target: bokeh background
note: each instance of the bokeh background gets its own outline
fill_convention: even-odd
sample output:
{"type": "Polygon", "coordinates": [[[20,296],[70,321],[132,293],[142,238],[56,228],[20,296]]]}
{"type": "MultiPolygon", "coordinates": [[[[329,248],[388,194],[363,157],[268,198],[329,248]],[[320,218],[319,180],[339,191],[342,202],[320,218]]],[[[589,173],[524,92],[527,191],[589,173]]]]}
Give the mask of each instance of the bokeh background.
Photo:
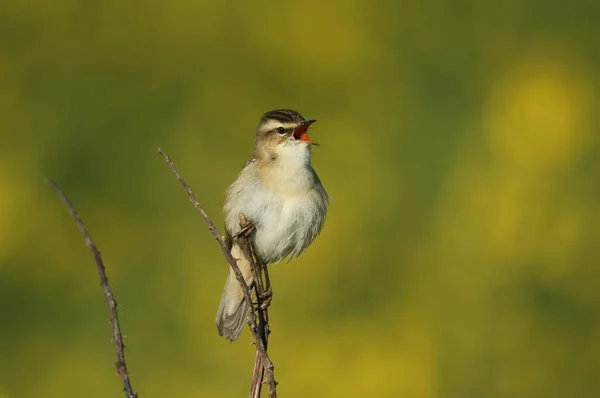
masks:
{"type": "Polygon", "coordinates": [[[0,397],[122,397],[120,380],[115,374],[108,314],[90,252],[58,197],[43,181],[47,177],[56,180],[69,195],[102,251],[119,304],[133,386],[141,397],[246,397],[254,355],[248,331],[232,345],[218,336],[213,321],[228,270],[216,244],[156,149],[159,145],[169,153],[219,226],[224,192],[251,153],[254,128],[263,111],[289,106],[318,121],[310,135],[322,145],[314,151],[313,162],[332,198],[326,228],[314,245],[299,259],[272,267],[273,291],[271,352],[282,397],[404,397],[409,398],[600,397],[600,251],[600,128],[598,98],[600,59],[599,7],[597,1],[546,2],[541,0],[444,2],[344,1],[215,2],[182,0],[141,2],[56,0],[2,1],[0,7],[0,397]]]}

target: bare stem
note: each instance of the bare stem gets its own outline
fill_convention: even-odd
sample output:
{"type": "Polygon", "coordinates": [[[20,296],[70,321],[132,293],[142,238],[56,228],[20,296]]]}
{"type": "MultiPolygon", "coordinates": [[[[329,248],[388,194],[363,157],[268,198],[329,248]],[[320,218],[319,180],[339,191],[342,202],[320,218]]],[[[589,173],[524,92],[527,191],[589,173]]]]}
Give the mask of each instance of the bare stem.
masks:
{"type": "MultiPolygon", "coordinates": [[[[270,333],[269,324],[268,308],[271,298],[270,284],[266,290],[263,283],[263,270],[265,275],[265,280],[269,281],[267,265],[259,261],[254,249],[250,235],[246,235],[244,239],[245,250],[250,261],[255,282],[254,286],[257,299],[256,311],[258,315],[258,331],[265,347],[268,347],[268,338],[270,333]]],[[[272,363],[264,361],[260,355],[256,355],[252,382],[251,387],[250,398],[259,398],[261,393],[262,386],[265,375],[270,397],[276,397],[276,384],[273,373],[274,368],[272,363]]]]}
{"type": "Polygon", "coordinates": [[[115,363],[118,372],[123,384],[123,389],[127,398],[135,398],[139,395],[133,391],[128,372],[125,359],[123,337],[120,328],[117,310],[117,303],[114,298],[106,273],[106,269],[103,263],[100,252],[97,248],[92,239],[82,220],[62,189],[54,182],[49,180],[48,182],[52,188],[56,190],[64,204],[65,204],[85,239],[85,244],[91,251],[95,260],[100,280],[100,284],[104,292],[105,297],[110,309],[110,320],[113,331],[113,339],[117,355],[117,359],[115,363]]]}
{"type": "MultiPolygon", "coordinates": [[[[267,353],[268,319],[268,314],[265,308],[261,310],[261,301],[264,296],[264,289],[262,289],[262,277],[255,278],[255,281],[260,281],[260,285],[262,290],[261,294],[256,290],[258,303],[257,308],[249,312],[248,323],[253,336],[253,341],[256,348],[256,356],[251,393],[252,398],[256,390],[260,393],[260,387],[263,381],[263,369],[266,376],[269,393],[269,398],[276,398],[276,383],[274,377],[274,367],[267,353]],[[260,377],[256,376],[260,373],[260,377]]],[[[252,303],[252,288],[247,285],[241,272],[235,260],[230,253],[230,249],[225,239],[220,233],[208,216],[197,199],[192,190],[178,172],[175,165],[169,156],[160,148],[158,150],[159,154],[163,156],[165,160],[181,184],[185,189],[191,202],[203,218],[210,232],[215,238],[220,246],[222,254],[229,264],[235,275],[243,290],[244,296],[248,303],[252,303]]],[[[253,270],[258,270],[260,276],[260,271],[256,265],[255,255],[251,256],[253,270]]],[[[254,254],[253,245],[249,239],[248,242],[249,246],[254,254]]]]}

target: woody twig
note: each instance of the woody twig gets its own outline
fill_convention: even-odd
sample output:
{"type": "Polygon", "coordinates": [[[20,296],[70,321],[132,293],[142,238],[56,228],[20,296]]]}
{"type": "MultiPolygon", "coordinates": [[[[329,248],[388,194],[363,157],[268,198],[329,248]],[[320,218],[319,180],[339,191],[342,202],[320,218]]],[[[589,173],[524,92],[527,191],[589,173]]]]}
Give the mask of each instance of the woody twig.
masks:
{"type": "Polygon", "coordinates": [[[256,347],[256,355],[250,397],[255,398],[259,397],[263,381],[267,384],[270,398],[277,398],[276,385],[274,375],[274,366],[267,352],[267,345],[269,330],[267,306],[270,300],[270,284],[269,290],[265,290],[262,280],[263,271],[268,282],[268,269],[257,261],[253,245],[248,234],[244,239],[247,249],[251,254],[251,264],[255,282],[253,286],[247,285],[240,270],[231,254],[225,238],[220,233],[199,202],[192,190],[178,172],[175,165],[171,159],[160,147],[158,151],[163,157],[181,184],[187,192],[189,199],[205,221],[209,231],[216,239],[221,249],[222,254],[229,264],[242,288],[244,296],[248,303],[253,303],[252,296],[253,289],[258,303],[249,313],[247,321],[253,336],[253,342],[256,347]]]}

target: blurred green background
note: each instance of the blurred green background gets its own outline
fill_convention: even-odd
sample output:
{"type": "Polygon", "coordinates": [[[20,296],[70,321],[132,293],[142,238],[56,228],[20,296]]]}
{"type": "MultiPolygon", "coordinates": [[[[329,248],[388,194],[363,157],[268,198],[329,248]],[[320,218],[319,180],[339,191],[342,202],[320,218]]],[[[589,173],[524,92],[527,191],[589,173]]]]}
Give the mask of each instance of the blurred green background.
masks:
{"type": "Polygon", "coordinates": [[[171,156],[219,227],[224,192],[251,153],[254,128],[263,111],[287,106],[318,120],[310,135],[322,145],[314,151],[313,163],[332,199],[325,230],[309,251],[293,262],[271,267],[274,290],[271,349],[281,397],[405,397],[409,398],[600,397],[600,251],[600,128],[598,100],[600,57],[599,7],[597,1],[489,1],[447,2],[347,1],[213,2],[182,0],[141,2],[56,0],[2,1],[0,8],[0,397],[122,397],[120,380],[115,374],[108,313],[92,258],[67,211],[43,178],[53,178],[63,187],[82,216],[104,256],[121,315],[133,385],[142,397],[247,397],[254,354],[247,331],[232,345],[217,335],[214,319],[228,269],[213,238],[156,150],[159,145],[171,156]]]}

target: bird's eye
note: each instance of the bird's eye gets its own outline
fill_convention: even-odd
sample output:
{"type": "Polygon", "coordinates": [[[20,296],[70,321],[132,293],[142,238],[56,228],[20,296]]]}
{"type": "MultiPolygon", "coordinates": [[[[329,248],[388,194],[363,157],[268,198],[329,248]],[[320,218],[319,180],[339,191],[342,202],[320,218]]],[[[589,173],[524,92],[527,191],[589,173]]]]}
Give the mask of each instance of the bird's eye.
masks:
{"type": "Polygon", "coordinates": [[[282,127],[281,127],[277,128],[277,130],[278,134],[283,135],[285,135],[287,133],[285,129],[282,127]]]}

